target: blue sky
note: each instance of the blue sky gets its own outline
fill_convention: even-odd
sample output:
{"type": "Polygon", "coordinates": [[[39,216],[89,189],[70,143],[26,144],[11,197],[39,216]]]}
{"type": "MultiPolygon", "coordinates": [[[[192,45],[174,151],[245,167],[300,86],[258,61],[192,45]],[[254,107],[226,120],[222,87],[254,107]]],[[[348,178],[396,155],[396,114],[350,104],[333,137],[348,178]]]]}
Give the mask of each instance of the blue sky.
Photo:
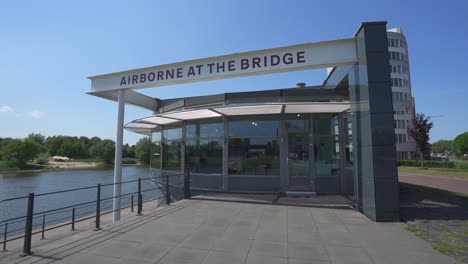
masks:
{"type": "MultiPolygon", "coordinates": [[[[424,7],[421,1],[259,1],[247,0],[225,1],[188,1],[4,1],[0,7],[0,137],[23,137],[32,132],[48,135],[98,136],[102,138],[115,138],[117,103],[86,95],[90,88],[88,76],[185,60],[288,45],[351,37],[363,21],[388,21],[388,28],[401,25],[408,41],[412,86],[415,94],[417,111],[430,115],[444,115],[434,119],[435,125],[431,133],[431,140],[450,139],[468,130],[468,88],[464,77],[468,69],[468,15],[468,1],[424,1],[424,7]]],[[[142,90],[147,94],[161,98],[166,98],[238,91],[293,87],[296,83],[321,84],[327,72],[318,70],[233,79],[142,90]]],[[[149,111],[127,106],[125,122],[148,115],[149,111]]],[[[142,136],[125,131],[124,141],[133,144],[142,136]]]]}

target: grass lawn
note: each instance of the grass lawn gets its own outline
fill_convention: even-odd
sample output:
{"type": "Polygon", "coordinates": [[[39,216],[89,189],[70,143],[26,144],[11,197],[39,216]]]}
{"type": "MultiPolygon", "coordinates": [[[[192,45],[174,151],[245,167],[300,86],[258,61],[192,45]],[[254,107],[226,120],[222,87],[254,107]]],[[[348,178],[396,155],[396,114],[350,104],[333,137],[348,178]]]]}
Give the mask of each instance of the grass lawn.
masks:
{"type": "Polygon", "coordinates": [[[428,168],[427,170],[423,170],[416,167],[399,166],[398,168],[398,172],[404,173],[408,173],[424,175],[441,176],[451,177],[455,178],[459,178],[468,179],[468,170],[459,169],[441,168],[428,168]]]}

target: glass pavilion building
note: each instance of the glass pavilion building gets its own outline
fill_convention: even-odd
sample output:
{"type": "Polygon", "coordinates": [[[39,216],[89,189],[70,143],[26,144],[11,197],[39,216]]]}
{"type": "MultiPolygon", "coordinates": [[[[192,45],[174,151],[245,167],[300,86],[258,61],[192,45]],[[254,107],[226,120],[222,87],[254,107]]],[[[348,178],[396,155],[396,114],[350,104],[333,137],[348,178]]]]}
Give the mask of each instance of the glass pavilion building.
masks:
{"type": "Polygon", "coordinates": [[[272,193],[291,190],[327,194],[350,194],[356,198],[356,208],[373,221],[399,221],[399,208],[394,115],[386,22],[368,22],[362,24],[353,37],[349,38],[241,53],[100,75],[91,77],[91,90],[90,94],[119,102],[118,123],[116,146],[116,163],[114,179],[119,180],[121,176],[121,152],[123,132],[123,116],[125,104],[136,105],[152,111],[151,115],[133,121],[125,125],[127,130],[150,136],[152,142],[151,167],[154,174],[159,175],[190,172],[192,188],[211,191],[253,193],[272,193]],[[219,94],[162,100],[138,93],[133,90],[159,86],[298,70],[315,68],[330,68],[327,76],[321,85],[270,90],[219,94]]]}
{"type": "Polygon", "coordinates": [[[191,187],[195,189],[235,192],[277,192],[282,190],[311,191],[320,194],[354,194],[354,187],[352,167],[353,163],[352,132],[349,116],[350,104],[345,92],[334,89],[327,89],[319,86],[252,92],[230,93],[208,96],[174,99],[161,102],[162,107],[158,114],[134,121],[126,126],[129,130],[150,135],[153,141],[151,167],[155,175],[174,174],[186,171],[191,173],[191,187]]]}

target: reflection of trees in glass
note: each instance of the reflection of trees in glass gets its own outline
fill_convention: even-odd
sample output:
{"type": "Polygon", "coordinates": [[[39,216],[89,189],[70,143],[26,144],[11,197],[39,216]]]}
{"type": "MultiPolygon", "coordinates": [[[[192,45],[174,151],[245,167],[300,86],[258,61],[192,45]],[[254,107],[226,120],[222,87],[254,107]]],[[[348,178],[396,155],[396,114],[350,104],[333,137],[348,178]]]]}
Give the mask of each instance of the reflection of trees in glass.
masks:
{"type": "Polygon", "coordinates": [[[204,173],[222,173],[222,140],[214,139],[209,140],[205,139],[203,140],[193,140],[187,141],[186,146],[186,161],[190,168],[191,172],[204,173]]]}
{"type": "Polygon", "coordinates": [[[151,146],[151,168],[160,169],[161,155],[161,153],[160,142],[153,142],[151,146]]]}
{"type": "Polygon", "coordinates": [[[253,137],[251,138],[233,138],[229,140],[229,173],[234,174],[261,175],[279,175],[279,146],[276,138],[257,138],[253,137]]]}
{"type": "Polygon", "coordinates": [[[181,154],[180,147],[181,149],[180,142],[178,141],[172,141],[168,142],[163,142],[163,169],[168,170],[175,170],[179,171],[181,168],[181,154]]]}

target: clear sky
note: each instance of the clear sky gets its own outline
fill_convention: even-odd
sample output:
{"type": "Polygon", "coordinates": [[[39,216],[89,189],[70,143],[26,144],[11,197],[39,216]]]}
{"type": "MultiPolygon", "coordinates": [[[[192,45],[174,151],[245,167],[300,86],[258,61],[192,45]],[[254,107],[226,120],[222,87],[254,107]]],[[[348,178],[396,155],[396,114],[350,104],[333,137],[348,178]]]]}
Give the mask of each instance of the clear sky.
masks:
{"type": "MultiPolygon", "coordinates": [[[[351,37],[363,21],[388,21],[387,27],[401,26],[409,44],[410,68],[417,111],[430,115],[444,115],[434,119],[435,125],[431,133],[431,140],[450,139],[468,130],[468,88],[465,76],[468,71],[468,1],[374,1],[294,1],[251,0],[175,1],[3,1],[0,8],[0,137],[23,137],[32,132],[50,135],[96,136],[115,139],[117,103],[86,95],[90,88],[88,76],[185,60],[288,45],[351,37]]],[[[207,82],[142,90],[147,94],[161,98],[167,98],[238,91],[291,87],[300,81],[312,85],[322,83],[327,72],[318,70],[207,82]]],[[[127,106],[125,122],[148,115],[149,111],[127,106]]],[[[142,136],[125,131],[124,141],[133,144],[142,136]]]]}

